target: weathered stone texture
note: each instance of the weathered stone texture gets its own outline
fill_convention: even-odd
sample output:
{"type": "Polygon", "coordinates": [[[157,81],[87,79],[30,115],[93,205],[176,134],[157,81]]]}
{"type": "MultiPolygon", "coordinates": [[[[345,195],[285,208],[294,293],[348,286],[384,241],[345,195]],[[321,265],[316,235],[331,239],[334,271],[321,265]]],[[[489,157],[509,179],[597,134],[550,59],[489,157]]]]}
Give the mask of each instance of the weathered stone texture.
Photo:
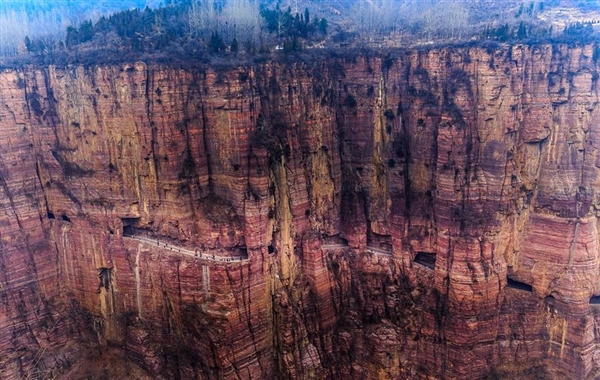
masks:
{"type": "Polygon", "coordinates": [[[310,62],[271,62],[236,68],[179,69],[142,63],[114,66],[28,68],[0,72],[0,378],[79,373],[82,361],[103,362],[81,352],[119,346],[140,372],[156,378],[354,378],[383,379],[512,377],[595,378],[600,372],[600,306],[590,304],[590,297],[600,295],[600,273],[597,220],[600,116],[594,46],[514,46],[487,51],[481,48],[433,49],[384,57],[320,58],[310,62]],[[126,238],[127,231],[158,240],[163,248],[126,238]],[[436,258],[432,268],[414,261],[418,254],[436,258]],[[180,247],[208,255],[201,258],[175,252],[180,247]],[[248,258],[229,262],[211,260],[211,256],[248,258]],[[509,279],[533,290],[507,286],[509,279]]]}

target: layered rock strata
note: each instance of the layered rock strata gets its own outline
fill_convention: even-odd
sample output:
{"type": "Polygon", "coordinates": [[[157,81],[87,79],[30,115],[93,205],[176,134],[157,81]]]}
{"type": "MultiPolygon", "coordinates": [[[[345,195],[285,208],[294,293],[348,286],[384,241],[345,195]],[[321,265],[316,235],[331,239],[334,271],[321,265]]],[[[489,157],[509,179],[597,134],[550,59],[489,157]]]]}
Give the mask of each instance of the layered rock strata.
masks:
{"type": "Polygon", "coordinates": [[[598,46],[515,46],[490,50],[475,48],[425,50],[380,57],[322,57],[309,61],[268,62],[236,68],[183,69],[140,63],[117,66],[27,68],[0,72],[0,285],[0,378],[25,378],[61,375],[88,359],[80,353],[124,351],[137,372],[160,378],[358,378],[381,379],[514,377],[595,378],[600,375],[600,275],[597,226],[600,117],[598,106],[598,46]]]}

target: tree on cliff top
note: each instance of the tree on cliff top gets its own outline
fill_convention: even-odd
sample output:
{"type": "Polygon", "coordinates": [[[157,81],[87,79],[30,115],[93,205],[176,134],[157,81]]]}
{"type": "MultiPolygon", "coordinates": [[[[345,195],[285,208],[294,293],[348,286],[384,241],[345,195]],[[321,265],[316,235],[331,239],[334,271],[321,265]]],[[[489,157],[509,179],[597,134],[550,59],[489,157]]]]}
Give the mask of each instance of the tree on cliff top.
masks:
{"type": "Polygon", "coordinates": [[[311,39],[319,36],[319,34],[324,37],[327,33],[328,21],[324,18],[315,17],[311,19],[308,9],[305,9],[303,15],[297,12],[293,15],[290,7],[285,11],[281,10],[278,3],[274,9],[262,6],[260,10],[260,14],[264,20],[267,30],[271,33],[275,33],[280,38],[284,38],[288,40],[295,38],[311,39]]]}
{"type": "Polygon", "coordinates": [[[231,43],[230,47],[230,51],[233,53],[237,53],[239,50],[239,44],[236,38],[234,37],[231,43]]]}
{"type": "Polygon", "coordinates": [[[244,39],[254,43],[260,38],[262,24],[258,2],[254,0],[239,0],[226,2],[211,0],[206,1],[192,0],[187,10],[188,26],[190,35],[197,38],[208,39],[208,35],[214,31],[218,32],[223,39],[228,41],[237,36],[244,36],[244,39]]]}
{"type": "Polygon", "coordinates": [[[215,31],[213,31],[208,45],[209,51],[214,52],[212,53],[217,53],[226,49],[226,46],[219,34],[215,31]]]}
{"type": "MultiPolygon", "coordinates": [[[[85,12],[93,8],[82,6],[77,8],[43,7],[48,1],[23,0],[28,4],[40,4],[35,13],[20,11],[17,0],[5,0],[0,10],[0,55],[6,57],[24,53],[21,57],[30,60],[25,53],[35,56],[34,61],[51,63],[95,62],[100,58],[99,51],[106,60],[134,59],[138,57],[163,59],[168,60],[172,54],[184,60],[190,57],[201,58],[204,52],[225,53],[224,42],[231,44],[231,51],[236,54],[241,42],[246,54],[269,53],[278,44],[285,52],[296,51],[302,46],[308,48],[332,46],[336,42],[342,47],[351,46],[381,47],[404,46],[414,43],[433,43],[441,40],[462,41],[473,36],[505,42],[518,40],[527,41],[553,40],[560,35],[560,42],[582,42],[596,38],[595,23],[592,14],[592,23],[567,25],[563,34],[542,23],[538,16],[553,7],[553,3],[534,1],[508,0],[498,4],[491,2],[475,6],[467,0],[447,1],[433,0],[343,0],[339,3],[316,0],[303,10],[281,7],[276,0],[170,0],[159,8],[129,9],[105,16],[85,12]],[[329,19],[320,16],[319,11],[327,12],[329,19]],[[337,32],[333,37],[328,37],[331,28],[337,32]]],[[[144,0],[128,0],[137,3],[148,2],[144,0]]],[[[104,10],[108,0],[102,2],[104,10]]]]}

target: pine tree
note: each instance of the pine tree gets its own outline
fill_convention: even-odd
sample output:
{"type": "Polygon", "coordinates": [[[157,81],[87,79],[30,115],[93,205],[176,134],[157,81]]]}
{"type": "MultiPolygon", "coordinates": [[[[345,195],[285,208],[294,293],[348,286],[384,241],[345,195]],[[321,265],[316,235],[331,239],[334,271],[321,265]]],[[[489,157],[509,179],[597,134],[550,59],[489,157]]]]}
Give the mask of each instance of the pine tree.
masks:
{"type": "Polygon", "coordinates": [[[328,24],[327,19],[323,18],[320,21],[318,26],[320,31],[323,35],[325,35],[327,34],[328,24]]]}
{"type": "Polygon", "coordinates": [[[24,40],[27,51],[31,53],[32,51],[32,44],[30,39],[27,35],[24,40]]]}
{"type": "Polygon", "coordinates": [[[225,49],[225,45],[222,38],[221,37],[216,31],[213,31],[209,42],[208,47],[211,52],[216,53],[225,49]]]}
{"type": "Polygon", "coordinates": [[[525,24],[521,21],[518,28],[517,33],[517,39],[523,39],[527,38],[527,30],[525,24]]]}

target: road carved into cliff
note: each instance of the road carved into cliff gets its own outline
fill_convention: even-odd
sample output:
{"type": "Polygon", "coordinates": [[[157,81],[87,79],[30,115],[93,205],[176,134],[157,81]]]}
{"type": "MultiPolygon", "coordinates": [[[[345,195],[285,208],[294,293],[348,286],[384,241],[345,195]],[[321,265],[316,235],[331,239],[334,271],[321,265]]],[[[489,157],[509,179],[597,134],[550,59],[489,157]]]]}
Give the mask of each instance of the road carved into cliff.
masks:
{"type": "Polygon", "coordinates": [[[242,256],[230,257],[204,253],[197,250],[193,251],[182,247],[160,241],[159,239],[153,239],[145,237],[128,234],[124,234],[122,238],[135,240],[141,243],[154,246],[160,248],[169,250],[173,252],[184,254],[199,259],[217,262],[241,262],[248,261],[248,258],[242,256]]]}
{"type": "Polygon", "coordinates": [[[367,252],[374,254],[389,256],[392,256],[392,252],[390,251],[385,250],[369,246],[367,246],[366,249],[367,252]]]}
{"type": "MultiPolygon", "coordinates": [[[[212,254],[208,254],[198,251],[199,250],[193,251],[179,246],[159,241],[161,240],[129,234],[124,234],[122,238],[135,240],[141,243],[154,246],[158,248],[166,249],[176,253],[180,253],[186,255],[191,256],[195,258],[217,262],[241,262],[248,261],[248,258],[241,256],[229,257],[231,256],[221,256],[212,254]]],[[[364,251],[377,255],[392,256],[392,252],[369,246],[368,245],[364,251]]],[[[337,249],[343,249],[348,247],[348,245],[342,244],[330,244],[322,246],[322,249],[332,250],[337,249]]]]}
{"type": "MultiPolygon", "coordinates": [[[[390,251],[385,250],[377,248],[371,246],[367,246],[365,250],[367,252],[374,254],[388,256],[392,256],[392,252],[390,251]]],[[[325,245],[322,245],[321,248],[323,249],[332,250],[339,249],[348,248],[348,244],[329,244],[325,245]]]]}
{"type": "Polygon", "coordinates": [[[327,245],[322,245],[321,248],[324,249],[331,250],[347,248],[348,246],[349,245],[339,244],[329,244],[327,245]]]}

